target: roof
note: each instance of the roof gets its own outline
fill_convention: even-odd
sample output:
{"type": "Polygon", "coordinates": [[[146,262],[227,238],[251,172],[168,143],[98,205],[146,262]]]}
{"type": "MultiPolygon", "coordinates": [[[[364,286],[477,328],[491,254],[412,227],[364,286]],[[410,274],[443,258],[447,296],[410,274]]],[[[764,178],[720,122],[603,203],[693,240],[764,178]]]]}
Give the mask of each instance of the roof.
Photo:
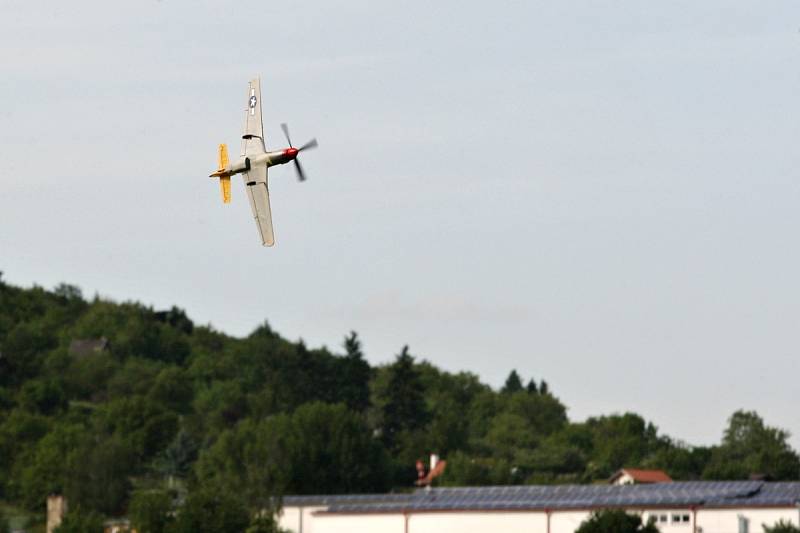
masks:
{"type": "Polygon", "coordinates": [[[284,506],[313,506],[326,507],[324,513],[386,513],[410,511],[437,511],[536,510],[599,509],[613,507],[621,508],[756,507],[795,507],[800,501],[800,482],[773,483],[756,481],[694,481],[663,484],[629,485],[542,485],[444,488],[422,489],[406,494],[319,496],[288,496],[283,499],[284,506]]]}
{"type": "Polygon", "coordinates": [[[447,464],[446,460],[441,460],[437,462],[435,467],[431,470],[428,473],[424,478],[417,480],[416,484],[419,486],[429,486],[436,477],[438,477],[444,473],[447,464]]]}
{"type": "Polygon", "coordinates": [[[77,357],[85,357],[95,353],[104,352],[108,347],[109,341],[104,337],[97,339],[74,339],[70,342],[69,353],[77,357]]]}
{"type": "Polygon", "coordinates": [[[629,475],[636,483],[654,483],[671,482],[672,480],[663,470],[648,470],[627,468],[623,468],[615,473],[608,482],[612,483],[625,474],[629,475]]]}

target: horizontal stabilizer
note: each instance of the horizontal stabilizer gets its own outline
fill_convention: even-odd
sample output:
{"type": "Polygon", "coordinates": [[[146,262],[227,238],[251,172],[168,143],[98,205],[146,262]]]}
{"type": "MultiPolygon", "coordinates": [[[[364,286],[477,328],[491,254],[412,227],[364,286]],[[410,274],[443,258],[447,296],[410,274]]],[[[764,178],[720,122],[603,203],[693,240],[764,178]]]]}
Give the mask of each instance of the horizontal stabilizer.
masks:
{"type": "Polygon", "coordinates": [[[223,170],[228,166],[229,162],[228,153],[226,144],[220,144],[218,148],[218,169],[223,170]]]}
{"type": "Polygon", "coordinates": [[[228,166],[229,161],[227,147],[225,144],[220,144],[218,148],[218,170],[209,175],[212,177],[223,177],[221,176],[229,175],[228,166]]]}
{"type": "Polygon", "coordinates": [[[231,202],[231,180],[230,176],[221,176],[220,179],[220,186],[223,202],[223,203],[227,204],[231,202]]]}

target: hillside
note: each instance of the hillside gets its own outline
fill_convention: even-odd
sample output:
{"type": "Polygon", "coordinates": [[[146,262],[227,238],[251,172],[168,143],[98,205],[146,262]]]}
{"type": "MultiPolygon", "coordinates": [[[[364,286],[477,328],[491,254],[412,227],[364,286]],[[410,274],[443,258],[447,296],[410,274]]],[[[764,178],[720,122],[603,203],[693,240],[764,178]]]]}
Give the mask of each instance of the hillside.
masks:
{"type": "Polygon", "coordinates": [[[243,339],[194,323],[179,307],[158,311],[134,302],[117,303],[102,299],[85,300],[77,287],[63,284],[53,289],[15,287],[0,279],[0,499],[39,512],[48,494],[63,493],[73,505],[111,517],[137,508],[137,496],[163,490],[173,502],[216,491],[233,496],[244,510],[271,504],[273,495],[290,494],[371,492],[412,488],[417,459],[435,451],[449,461],[441,484],[589,483],[605,479],[622,466],[661,468],[675,479],[740,479],[758,473],[773,479],[799,479],[800,461],[788,444],[786,432],[767,426],[755,412],[734,412],[718,446],[696,447],[675,442],[636,413],[614,414],[579,423],[568,420],[566,407],[545,381],[523,380],[513,370],[502,390],[494,390],[470,372],[448,373],[412,356],[408,347],[399,347],[394,363],[373,368],[366,362],[356,333],[347,334],[338,353],[286,340],[264,323],[243,339]]]}

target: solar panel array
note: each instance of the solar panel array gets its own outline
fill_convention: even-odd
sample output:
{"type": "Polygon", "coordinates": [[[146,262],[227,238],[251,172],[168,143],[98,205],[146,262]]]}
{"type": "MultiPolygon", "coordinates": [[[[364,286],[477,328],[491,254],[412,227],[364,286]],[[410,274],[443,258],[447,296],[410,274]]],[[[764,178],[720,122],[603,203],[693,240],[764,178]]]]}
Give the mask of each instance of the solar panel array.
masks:
{"type": "Polygon", "coordinates": [[[324,505],[330,513],[379,513],[413,511],[455,510],[496,510],[591,509],[610,507],[642,507],[659,508],[699,506],[718,507],[748,505],[762,505],[793,506],[800,502],[800,483],[768,483],[757,481],[735,481],[731,482],[678,482],[644,485],[613,486],[609,485],[503,486],[423,489],[409,494],[286,497],[283,505],[324,505]]]}

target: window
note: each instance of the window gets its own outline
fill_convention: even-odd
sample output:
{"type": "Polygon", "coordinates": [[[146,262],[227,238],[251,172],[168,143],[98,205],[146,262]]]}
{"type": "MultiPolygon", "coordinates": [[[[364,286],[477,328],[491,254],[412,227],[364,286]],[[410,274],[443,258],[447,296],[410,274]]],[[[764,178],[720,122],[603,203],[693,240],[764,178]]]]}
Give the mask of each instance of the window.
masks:
{"type": "Polygon", "coordinates": [[[671,522],[674,524],[686,524],[690,523],[691,519],[690,514],[684,513],[679,514],[674,512],[671,516],[671,522]]]}
{"type": "Polygon", "coordinates": [[[668,515],[666,514],[662,514],[658,516],[658,522],[663,523],[667,523],[668,521],[668,515]]]}

